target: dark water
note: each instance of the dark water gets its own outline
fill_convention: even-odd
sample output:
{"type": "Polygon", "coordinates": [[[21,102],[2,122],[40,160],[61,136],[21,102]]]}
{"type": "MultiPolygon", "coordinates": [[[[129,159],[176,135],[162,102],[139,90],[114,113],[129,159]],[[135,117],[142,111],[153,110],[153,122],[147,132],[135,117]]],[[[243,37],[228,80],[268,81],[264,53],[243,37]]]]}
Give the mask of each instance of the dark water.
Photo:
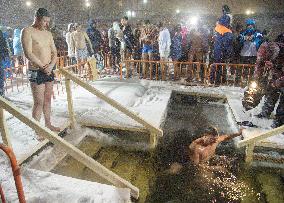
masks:
{"type": "MultiPolygon", "coordinates": [[[[143,203],[171,203],[184,203],[231,202],[254,203],[262,202],[283,203],[278,197],[282,194],[283,184],[279,179],[281,171],[265,169],[252,170],[244,167],[244,152],[236,150],[232,142],[224,142],[217,148],[216,155],[208,164],[201,167],[193,166],[188,159],[187,154],[188,145],[195,139],[201,137],[205,130],[209,126],[213,126],[218,128],[220,134],[232,133],[238,130],[236,126],[232,126],[232,119],[224,101],[217,99],[184,95],[174,92],[169,102],[167,114],[163,127],[164,135],[159,141],[157,148],[150,153],[142,150],[144,145],[140,143],[149,143],[149,136],[142,133],[136,134],[132,132],[110,131],[105,131],[113,140],[111,144],[105,145],[101,145],[95,137],[89,137],[80,144],[79,148],[87,154],[92,157],[103,165],[127,180],[140,189],[140,199],[132,202],[143,203]],[[179,173],[174,174],[169,172],[170,166],[174,163],[179,163],[182,167],[179,173]],[[272,194],[268,198],[266,194],[272,194]]],[[[100,182],[106,184],[112,184],[102,179],[95,173],[68,155],[53,171],[53,172],[63,175],[86,180],[100,182]]]]}
{"type": "Polygon", "coordinates": [[[233,143],[229,142],[225,143],[218,147],[217,152],[217,156],[210,161],[207,166],[201,168],[192,165],[188,159],[187,154],[188,145],[195,139],[201,136],[206,128],[210,126],[214,126],[218,128],[220,134],[233,132],[228,121],[228,112],[225,105],[207,98],[188,96],[174,93],[171,98],[164,127],[164,136],[158,146],[154,157],[156,170],[156,180],[146,201],[147,202],[240,202],[246,199],[250,202],[262,202],[260,193],[253,189],[258,186],[253,184],[253,179],[249,179],[249,174],[245,180],[241,180],[241,165],[243,158],[242,153],[235,151],[233,143]],[[168,172],[170,165],[176,162],[180,163],[183,167],[178,174],[172,174],[168,172]]]}

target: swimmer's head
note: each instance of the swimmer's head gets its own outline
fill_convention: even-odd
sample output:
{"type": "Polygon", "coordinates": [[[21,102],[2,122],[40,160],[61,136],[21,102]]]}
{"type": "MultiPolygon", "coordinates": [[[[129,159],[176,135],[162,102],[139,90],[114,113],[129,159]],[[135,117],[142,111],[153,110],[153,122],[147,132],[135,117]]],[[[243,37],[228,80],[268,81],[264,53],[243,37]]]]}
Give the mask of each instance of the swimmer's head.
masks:
{"type": "Polygon", "coordinates": [[[50,15],[48,11],[44,8],[39,8],[35,13],[35,22],[36,26],[40,29],[48,29],[49,27],[50,19],[50,15]]]}
{"type": "Polygon", "coordinates": [[[219,134],[217,128],[212,126],[209,126],[205,131],[205,133],[215,137],[219,136],[219,134]]]}

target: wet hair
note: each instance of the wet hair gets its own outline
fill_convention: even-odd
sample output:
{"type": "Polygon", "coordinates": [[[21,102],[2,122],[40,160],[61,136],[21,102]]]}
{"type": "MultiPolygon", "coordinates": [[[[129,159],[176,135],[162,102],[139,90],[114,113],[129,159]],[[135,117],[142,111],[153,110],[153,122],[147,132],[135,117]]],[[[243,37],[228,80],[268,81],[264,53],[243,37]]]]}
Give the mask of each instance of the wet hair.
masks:
{"type": "Polygon", "coordinates": [[[217,128],[212,126],[209,126],[205,131],[205,133],[209,134],[215,137],[219,136],[219,134],[217,128]]]}
{"type": "Polygon", "coordinates": [[[123,16],[122,20],[123,19],[127,21],[130,19],[126,16],[123,16]]]}
{"type": "Polygon", "coordinates": [[[35,13],[35,17],[39,18],[46,17],[50,17],[50,15],[47,9],[43,8],[39,8],[35,13]]]}

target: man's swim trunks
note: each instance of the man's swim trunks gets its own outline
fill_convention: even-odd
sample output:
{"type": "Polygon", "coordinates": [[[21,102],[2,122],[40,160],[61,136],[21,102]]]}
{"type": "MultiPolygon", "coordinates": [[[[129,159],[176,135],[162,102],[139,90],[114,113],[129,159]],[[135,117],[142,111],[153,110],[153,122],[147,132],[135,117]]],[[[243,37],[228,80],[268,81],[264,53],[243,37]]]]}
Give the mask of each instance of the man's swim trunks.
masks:
{"type": "Polygon", "coordinates": [[[46,83],[46,82],[50,82],[54,81],[54,75],[53,70],[51,74],[52,75],[48,75],[41,70],[29,70],[28,73],[29,81],[35,83],[39,84],[38,85],[46,83]]]}

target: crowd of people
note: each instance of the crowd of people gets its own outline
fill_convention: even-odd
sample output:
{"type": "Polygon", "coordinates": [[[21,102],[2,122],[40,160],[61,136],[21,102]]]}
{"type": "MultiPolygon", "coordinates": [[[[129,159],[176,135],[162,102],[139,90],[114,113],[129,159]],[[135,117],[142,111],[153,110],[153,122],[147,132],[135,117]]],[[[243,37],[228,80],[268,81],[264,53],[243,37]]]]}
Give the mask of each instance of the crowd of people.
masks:
{"type": "MultiPolygon", "coordinates": [[[[267,84],[268,88],[265,106],[259,117],[268,117],[273,110],[276,103],[280,95],[280,104],[278,105],[277,114],[278,120],[275,126],[283,125],[284,117],[284,98],[283,94],[284,78],[283,62],[284,54],[284,36],[282,32],[272,43],[266,37],[266,31],[259,31],[256,26],[256,21],[250,18],[246,20],[244,29],[238,25],[233,30],[233,19],[230,8],[225,4],[222,8],[222,14],[215,26],[211,31],[205,25],[189,26],[178,24],[170,26],[162,21],[157,24],[153,24],[149,20],[145,20],[143,24],[132,28],[126,15],[118,21],[113,22],[109,29],[99,29],[96,21],[92,19],[88,21],[87,29],[85,31],[80,23],[69,23],[66,34],[61,34],[55,26],[50,30],[53,36],[55,46],[59,53],[68,52],[68,56],[73,64],[86,61],[88,57],[109,56],[110,60],[109,64],[114,73],[118,72],[120,63],[126,59],[130,59],[148,61],[182,61],[208,63],[216,64],[221,63],[252,64],[256,64],[255,79],[263,77],[267,69],[272,70],[272,76],[267,84]]],[[[11,56],[13,56],[15,63],[19,65],[24,63],[20,29],[13,30],[0,28],[0,57],[1,61],[0,94],[4,94],[3,81],[5,77],[3,69],[11,66],[11,56]]],[[[225,77],[227,70],[214,65],[210,72],[210,82],[216,84],[221,84],[221,78],[225,77]]],[[[237,79],[244,75],[252,77],[253,72],[236,70],[237,79]]],[[[202,76],[202,66],[196,66],[194,69],[195,75],[202,76]]],[[[145,74],[149,66],[144,62],[141,73],[145,74]]]]}

